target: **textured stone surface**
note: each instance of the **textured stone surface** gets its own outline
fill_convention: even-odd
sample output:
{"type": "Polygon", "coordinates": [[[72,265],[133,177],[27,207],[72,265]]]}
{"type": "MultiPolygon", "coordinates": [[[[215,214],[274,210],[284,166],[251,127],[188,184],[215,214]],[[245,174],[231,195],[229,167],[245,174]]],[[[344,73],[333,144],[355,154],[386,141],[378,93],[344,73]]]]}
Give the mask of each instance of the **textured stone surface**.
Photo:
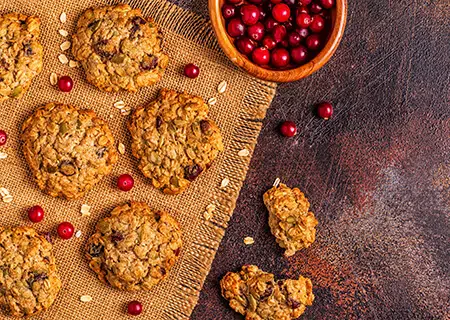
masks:
{"type": "MultiPolygon", "coordinates": [[[[390,1],[350,0],[347,27],[342,44],[330,62],[312,77],[293,83],[281,85],[276,98],[267,114],[251,166],[234,214],[205,284],[198,304],[192,316],[192,320],[241,319],[220,295],[219,280],[229,271],[238,271],[243,264],[255,264],[279,277],[304,275],[313,281],[315,302],[304,314],[303,319],[447,319],[449,310],[450,274],[449,258],[450,152],[450,109],[449,105],[450,39],[448,24],[450,17],[449,1],[413,0],[390,1]],[[290,186],[298,186],[306,194],[319,222],[316,243],[288,259],[283,257],[283,250],[277,246],[267,223],[268,214],[261,197],[277,177],[290,186]],[[332,101],[335,107],[335,115],[330,121],[323,121],[312,116],[312,105],[325,99],[332,101]],[[277,126],[285,119],[297,121],[300,133],[292,139],[286,139],[277,134],[277,126]],[[254,245],[246,246],[241,239],[250,235],[256,240],[254,245]]],[[[181,5],[206,15],[207,7],[205,0],[184,0],[181,5]]]]}

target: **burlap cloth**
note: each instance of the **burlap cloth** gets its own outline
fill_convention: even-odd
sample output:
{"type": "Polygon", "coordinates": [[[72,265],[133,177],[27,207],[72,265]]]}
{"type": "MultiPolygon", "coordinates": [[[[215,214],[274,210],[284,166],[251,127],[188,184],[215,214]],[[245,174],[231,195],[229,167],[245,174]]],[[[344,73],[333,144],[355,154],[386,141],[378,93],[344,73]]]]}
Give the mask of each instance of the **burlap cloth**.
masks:
{"type": "MultiPolygon", "coordinates": [[[[165,48],[171,59],[170,65],[162,81],[152,88],[143,89],[136,94],[107,94],[86,83],[81,67],[72,69],[60,63],[57,57],[60,53],[59,45],[65,40],[57,31],[62,28],[72,33],[81,12],[89,7],[106,3],[100,1],[82,0],[63,1],[47,0],[1,0],[0,14],[15,11],[40,17],[42,21],[41,37],[45,53],[43,72],[33,81],[31,88],[21,100],[8,101],[0,105],[0,127],[9,133],[8,144],[0,150],[7,152],[8,158],[0,161],[0,185],[7,188],[15,199],[9,204],[0,202],[0,224],[6,226],[31,225],[26,216],[27,208],[38,203],[46,210],[45,220],[33,226],[40,232],[51,232],[63,287],[53,307],[34,319],[65,320],[114,319],[127,317],[125,311],[127,302],[136,299],[145,304],[141,319],[188,319],[192,311],[235,206],[261,126],[261,121],[275,93],[275,85],[259,81],[236,69],[220,51],[209,22],[198,16],[163,0],[145,1],[130,1],[130,5],[141,8],[146,15],[153,17],[165,35],[165,48]],[[206,99],[216,96],[218,103],[211,107],[211,117],[220,125],[226,149],[216,160],[210,169],[199,177],[184,194],[176,196],[165,195],[154,189],[137,169],[137,161],[131,156],[129,135],[126,129],[126,118],[112,105],[121,99],[132,108],[154,99],[161,86],[197,94],[206,99]],[[123,142],[126,149],[110,176],[104,179],[82,200],[72,201],[52,198],[39,190],[22,155],[19,133],[21,124],[37,106],[51,101],[58,101],[95,110],[99,116],[108,121],[118,143],[123,142]],[[180,259],[170,272],[168,279],[149,292],[135,293],[121,292],[100,282],[89,268],[83,253],[84,245],[99,218],[106,216],[117,205],[131,199],[145,201],[152,207],[167,210],[179,220],[182,226],[184,245],[180,259]],[[71,75],[76,85],[71,93],[63,93],[51,86],[49,79],[51,72],[71,75]],[[56,225],[62,221],[71,221],[83,236],[66,241],[57,238],[55,233],[56,225]],[[130,193],[120,192],[115,186],[117,175],[130,172],[135,179],[135,186],[130,193]],[[200,76],[194,80],[182,76],[182,67],[189,62],[197,63],[201,69],[200,76]],[[216,208],[210,221],[205,221],[203,213],[208,204],[214,204],[216,208]],[[81,217],[80,209],[83,202],[92,206],[90,217],[81,217]],[[227,80],[228,88],[224,94],[217,94],[217,86],[223,80],[227,80]],[[81,295],[89,295],[94,298],[89,304],[80,301],[81,295]],[[219,188],[223,178],[228,178],[231,183],[223,190],[219,188]],[[64,25],[60,22],[59,15],[66,11],[68,19],[64,25]],[[245,157],[238,156],[238,152],[246,147],[251,153],[245,157]]],[[[0,318],[8,318],[0,311],[0,318]]]]}

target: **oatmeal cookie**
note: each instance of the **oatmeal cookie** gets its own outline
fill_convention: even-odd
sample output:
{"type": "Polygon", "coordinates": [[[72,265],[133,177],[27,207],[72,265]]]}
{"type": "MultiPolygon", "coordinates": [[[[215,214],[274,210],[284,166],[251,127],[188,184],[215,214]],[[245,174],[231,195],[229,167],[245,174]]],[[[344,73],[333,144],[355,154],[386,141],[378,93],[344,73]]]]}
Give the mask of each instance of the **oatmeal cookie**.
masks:
{"type": "Polygon", "coordinates": [[[41,20],[35,16],[27,16],[17,13],[10,13],[0,17],[0,102],[12,98],[21,98],[25,92],[29,89],[33,78],[41,72],[43,64],[43,48],[39,41],[41,20]]]}
{"type": "Polygon", "coordinates": [[[50,103],[37,109],[32,116],[25,121],[22,127],[22,135],[24,156],[28,163],[40,188],[52,196],[58,196],[70,199],[76,199],[81,197],[106,175],[110,173],[118,158],[112,134],[106,122],[98,118],[92,110],[80,110],[73,106],[59,103],[50,103]]]}
{"type": "Polygon", "coordinates": [[[115,6],[109,6],[87,9],[78,21],[76,33],[73,37],[72,50],[73,55],[81,64],[85,70],[88,81],[99,88],[108,92],[124,89],[131,92],[135,92],[141,87],[152,85],[159,81],[168,63],[168,57],[162,50],[162,36],[152,20],[143,18],[141,9],[132,9],[129,5],[120,4],[115,6]]]}
{"type": "Polygon", "coordinates": [[[131,291],[142,290],[149,290],[167,277],[169,271],[178,258],[182,244],[181,231],[178,222],[168,214],[162,211],[152,211],[146,203],[138,202],[132,202],[118,206],[111,212],[111,216],[103,219],[97,223],[96,232],[89,240],[86,246],[86,256],[89,261],[90,268],[97,273],[98,277],[101,281],[119,289],[131,291]]]}
{"type": "Polygon", "coordinates": [[[33,228],[28,227],[6,228],[0,227],[0,304],[1,308],[11,315],[17,317],[34,315],[49,308],[53,303],[61,287],[61,282],[57,270],[51,244],[44,237],[37,234],[33,228]]]}
{"type": "Polygon", "coordinates": [[[285,256],[292,256],[300,249],[309,247],[315,240],[315,228],[318,223],[313,213],[309,211],[310,204],[304,194],[297,188],[292,189],[281,183],[278,187],[273,187],[264,194],[264,202],[269,212],[269,223],[272,233],[275,237],[277,242],[281,247],[286,249],[285,256]]]}
{"type": "Polygon", "coordinates": [[[223,148],[222,138],[218,127],[213,120],[208,118],[208,107],[201,98],[185,93],[180,93],[170,90],[162,89],[158,98],[147,106],[136,109],[129,123],[129,129],[133,138],[132,147],[133,155],[140,160],[139,168],[145,176],[152,179],[153,186],[168,194],[178,194],[184,191],[189,185],[201,172],[205,171],[223,148]]]}
{"type": "Polygon", "coordinates": [[[293,280],[289,279],[276,281],[273,274],[267,273],[261,270],[256,265],[244,265],[239,273],[228,272],[220,282],[223,297],[228,300],[231,308],[245,316],[245,320],[289,320],[298,318],[305,310],[307,306],[311,306],[314,299],[312,291],[312,284],[310,279],[300,276],[298,280],[293,280]]]}

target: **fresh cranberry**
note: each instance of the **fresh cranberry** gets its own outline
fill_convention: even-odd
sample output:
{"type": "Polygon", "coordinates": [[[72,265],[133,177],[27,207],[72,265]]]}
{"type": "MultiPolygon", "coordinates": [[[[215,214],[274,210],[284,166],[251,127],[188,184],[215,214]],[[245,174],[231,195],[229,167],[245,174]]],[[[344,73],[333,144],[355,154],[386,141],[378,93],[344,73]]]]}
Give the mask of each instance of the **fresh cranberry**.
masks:
{"type": "Polygon", "coordinates": [[[73,86],[73,80],[68,76],[63,76],[58,79],[58,85],[59,89],[63,92],[69,92],[72,90],[73,86]]]}
{"type": "Polygon", "coordinates": [[[291,137],[295,136],[297,132],[297,128],[295,123],[291,121],[286,121],[282,123],[280,127],[280,131],[282,135],[287,137],[291,137]]]}
{"type": "Polygon", "coordinates": [[[6,144],[7,140],[8,137],[6,132],[4,130],[0,130],[0,146],[2,146],[6,144]]]}
{"type": "Polygon", "coordinates": [[[304,6],[305,6],[309,5],[312,1],[313,0],[299,0],[299,5],[304,6]]]}
{"type": "Polygon", "coordinates": [[[288,65],[290,60],[289,52],[284,48],[276,48],[272,51],[271,58],[271,62],[273,66],[279,68],[284,67],[288,65]]]}
{"type": "Polygon", "coordinates": [[[288,31],[292,30],[294,29],[294,25],[293,23],[294,19],[291,17],[293,16],[291,16],[288,21],[285,22],[284,25],[288,31]]]}
{"type": "Polygon", "coordinates": [[[317,115],[322,118],[326,120],[327,120],[332,116],[333,112],[333,108],[330,102],[323,102],[319,104],[318,104],[316,108],[317,115]]]}
{"type": "Polygon", "coordinates": [[[241,15],[243,23],[247,25],[252,25],[258,22],[259,18],[260,12],[258,7],[254,5],[243,5],[240,10],[241,15]]]}
{"type": "Polygon", "coordinates": [[[322,6],[322,7],[326,9],[330,9],[335,5],[335,1],[333,0],[322,0],[320,1],[322,6]]]}
{"type": "Polygon", "coordinates": [[[272,34],[273,38],[277,43],[280,42],[286,37],[287,33],[286,28],[283,26],[285,25],[276,25],[272,31],[272,34]]]}
{"type": "Polygon", "coordinates": [[[184,75],[189,78],[193,79],[198,77],[200,71],[198,66],[192,63],[188,63],[190,64],[185,65],[184,70],[184,75]]]}
{"type": "Polygon", "coordinates": [[[132,301],[128,303],[127,310],[128,314],[136,316],[141,314],[143,310],[143,307],[141,303],[137,301],[132,301]]]}
{"type": "Polygon", "coordinates": [[[312,21],[309,27],[313,32],[318,33],[322,31],[324,29],[325,25],[325,21],[322,16],[318,15],[315,15],[312,17],[312,21]]]}
{"type": "Polygon", "coordinates": [[[276,47],[276,43],[272,36],[269,35],[265,37],[264,38],[262,42],[263,46],[270,50],[274,49],[276,47]]]}
{"type": "Polygon", "coordinates": [[[300,35],[297,32],[293,31],[295,32],[291,32],[288,36],[288,41],[290,46],[293,47],[298,47],[300,44],[302,39],[300,35]]]}
{"type": "Polygon", "coordinates": [[[117,187],[122,191],[128,191],[132,189],[134,185],[134,180],[131,175],[127,174],[123,174],[119,176],[117,182],[117,187]]]}
{"type": "Polygon", "coordinates": [[[242,0],[228,0],[226,1],[232,4],[238,4],[242,3],[242,0]]]}
{"type": "Polygon", "coordinates": [[[253,25],[248,27],[247,31],[247,35],[252,39],[259,42],[260,41],[263,39],[265,31],[264,26],[261,22],[257,22],[257,23],[253,25]]]}
{"type": "Polygon", "coordinates": [[[28,210],[28,216],[31,222],[32,221],[33,223],[37,223],[42,221],[44,217],[44,212],[43,208],[37,205],[32,207],[28,210]]]}
{"type": "Polygon", "coordinates": [[[272,14],[273,18],[279,22],[287,22],[290,16],[290,9],[288,5],[283,3],[279,3],[274,6],[272,10],[272,14]]]}
{"type": "Polygon", "coordinates": [[[284,4],[285,3],[290,6],[295,6],[297,4],[297,0],[284,0],[284,4]]]}
{"type": "Polygon", "coordinates": [[[236,11],[236,7],[234,5],[228,4],[224,4],[222,8],[222,14],[224,18],[228,20],[235,16],[236,11]]]}
{"type": "Polygon", "coordinates": [[[70,239],[73,235],[74,231],[74,227],[71,223],[67,222],[63,222],[58,225],[57,232],[60,238],[65,239],[70,239]]]}
{"type": "Polygon", "coordinates": [[[227,28],[228,34],[232,37],[238,37],[244,35],[245,29],[244,23],[238,18],[232,18],[229,22],[227,28]]]}
{"type": "Polygon", "coordinates": [[[287,39],[285,39],[281,41],[280,44],[282,47],[287,48],[289,47],[289,43],[287,39]]]}
{"type": "Polygon", "coordinates": [[[278,4],[282,2],[282,0],[271,0],[269,1],[273,4],[278,4]]]}
{"type": "Polygon", "coordinates": [[[308,49],[313,50],[313,51],[318,50],[321,45],[321,43],[319,35],[315,34],[312,34],[306,38],[306,45],[308,49]]]}
{"type": "Polygon", "coordinates": [[[279,23],[271,17],[270,17],[266,19],[264,24],[267,31],[271,32],[274,28],[275,26],[279,25],[279,23]]]}
{"type": "Polygon", "coordinates": [[[248,0],[250,3],[257,4],[257,5],[262,4],[263,1],[261,0],[248,0]]]}
{"type": "Polygon", "coordinates": [[[302,64],[307,61],[308,56],[308,52],[306,48],[304,46],[300,45],[300,46],[293,48],[292,48],[290,52],[292,61],[297,64],[302,64]]]}
{"type": "Polygon", "coordinates": [[[307,38],[310,33],[309,29],[307,28],[300,28],[295,31],[302,37],[300,38],[307,38]]]}
{"type": "Polygon", "coordinates": [[[297,15],[296,19],[296,23],[299,27],[303,28],[307,28],[311,24],[312,20],[310,15],[307,13],[301,13],[297,15]]]}
{"type": "Polygon", "coordinates": [[[316,2],[313,2],[310,7],[311,12],[318,14],[319,13],[323,10],[322,9],[321,5],[316,2]]]}
{"type": "Polygon", "coordinates": [[[265,18],[267,14],[263,7],[264,6],[259,6],[258,8],[260,12],[260,21],[264,21],[265,18]]]}
{"type": "Polygon", "coordinates": [[[259,47],[255,49],[252,54],[252,61],[258,65],[263,66],[268,64],[270,60],[270,54],[269,50],[265,47],[259,47]]]}
{"type": "Polygon", "coordinates": [[[302,6],[298,8],[296,12],[297,16],[298,15],[301,13],[305,13],[309,14],[309,10],[308,7],[304,6],[302,6]]]}
{"type": "Polygon", "coordinates": [[[236,46],[241,53],[247,55],[251,53],[255,48],[255,44],[250,38],[246,37],[242,37],[236,40],[236,46]]]}

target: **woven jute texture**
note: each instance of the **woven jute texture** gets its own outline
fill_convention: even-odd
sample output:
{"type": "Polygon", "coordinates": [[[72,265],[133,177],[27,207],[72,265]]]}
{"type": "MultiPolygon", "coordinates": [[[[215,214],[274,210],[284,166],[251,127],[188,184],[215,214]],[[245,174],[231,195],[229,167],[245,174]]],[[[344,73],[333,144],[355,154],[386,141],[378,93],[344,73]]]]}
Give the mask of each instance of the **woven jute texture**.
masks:
{"type": "MultiPolygon", "coordinates": [[[[78,18],[83,11],[92,6],[105,5],[105,2],[86,0],[59,1],[53,0],[0,0],[0,14],[16,11],[29,15],[38,15],[42,21],[41,39],[45,54],[43,71],[35,80],[23,99],[5,102],[0,105],[0,127],[9,133],[8,145],[0,150],[8,153],[8,158],[0,161],[0,185],[7,188],[15,199],[9,204],[0,202],[0,224],[6,226],[31,225],[26,216],[27,208],[38,203],[47,211],[44,221],[33,226],[40,232],[51,232],[63,287],[52,308],[33,319],[60,320],[118,319],[126,318],[125,309],[127,302],[138,299],[145,305],[141,319],[188,319],[195,305],[203,283],[231,216],[261,127],[261,123],[275,93],[276,85],[256,80],[234,67],[220,51],[209,22],[164,0],[144,1],[129,1],[130,6],[141,8],[146,16],[152,17],[161,28],[165,38],[164,46],[171,59],[163,80],[154,87],[142,89],[136,94],[126,93],[110,94],[102,92],[86,82],[82,68],[71,68],[58,62],[59,45],[65,40],[57,31],[63,29],[73,33],[78,18]],[[132,108],[152,101],[161,87],[184,91],[202,96],[206,100],[214,96],[219,101],[211,108],[211,116],[220,127],[224,138],[225,151],[216,159],[211,168],[200,176],[184,194],[175,196],[165,195],[152,187],[150,183],[137,169],[137,161],[131,156],[129,135],[126,129],[126,118],[112,105],[120,99],[132,108]],[[102,118],[108,121],[117,143],[123,143],[126,149],[110,176],[105,178],[81,200],[69,201],[50,197],[39,190],[23,157],[19,138],[21,125],[37,106],[53,101],[69,103],[82,108],[91,108],[102,118]],[[108,215],[114,207],[128,200],[146,201],[153,208],[166,210],[179,220],[183,231],[184,246],[179,260],[171,271],[167,279],[148,292],[131,293],[119,291],[100,282],[89,268],[83,252],[87,238],[91,235],[98,220],[108,215]],[[49,79],[52,72],[71,75],[76,85],[71,93],[63,93],[51,86],[49,79]],[[54,230],[60,221],[71,221],[83,236],[67,240],[58,239],[54,230]],[[117,175],[128,172],[135,177],[135,187],[128,193],[119,191],[115,186],[117,175]],[[189,62],[196,62],[201,68],[201,75],[194,80],[182,76],[182,67],[189,62]],[[211,221],[205,221],[202,214],[210,203],[216,206],[211,221]],[[81,217],[80,209],[83,203],[91,205],[91,217],[81,217]],[[224,94],[217,93],[217,85],[224,80],[228,82],[228,88],[224,94]],[[87,303],[80,302],[81,295],[91,295],[93,300],[87,303]],[[66,11],[68,19],[65,24],[60,22],[59,15],[66,11]],[[219,187],[225,177],[231,181],[224,190],[219,187]],[[237,156],[241,149],[249,149],[250,156],[237,156]]],[[[0,318],[7,318],[0,310],[0,318]]]]}

